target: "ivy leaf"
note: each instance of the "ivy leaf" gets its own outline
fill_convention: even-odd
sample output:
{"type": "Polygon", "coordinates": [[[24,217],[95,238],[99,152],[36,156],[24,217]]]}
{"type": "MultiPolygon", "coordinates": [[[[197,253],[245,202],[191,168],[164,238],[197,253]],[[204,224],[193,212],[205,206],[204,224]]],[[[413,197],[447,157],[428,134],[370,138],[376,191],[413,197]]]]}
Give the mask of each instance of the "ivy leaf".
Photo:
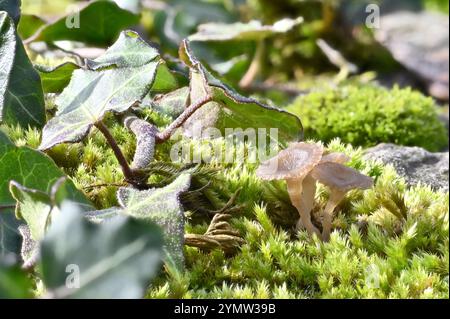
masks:
{"type": "Polygon", "coordinates": [[[231,24],[217,23],[211,23],[203,24],[198,27],[198,32],[189,37],[189,41],[256,41],[276,35],[288,32],[303,22],[303,18],[301,17],[295,19],[288,19],[288,18],[278,21],[272,25],[264,25],[259,21],[253,20],[247,23],[242,23],[240,22],[231,24]]]}
{"type": "Polygon", "coordinates": [[[13,21],[8,16],[6,12],[0,12],[0,71],[0,111],[0,122],[4,122],[11,125],[19,124],[23,127],[33,126],[34,127],[42,127],[45,122],[45,114],[44,99],[39,75],[33,67],[27,56],[21,40],[17,35],[13,21]]]}
{"type": "Polygon", "coordinates": [[[33,267],[38,259],[39,255],[39,243],[34,240],[31,235],[30,229],[27,225],[21,224],[18,228],[20,234],[22,238],[21,251],[20,255],[21,255],[23,262],[22,266],[27,269],[33,267]]]}
{"type": "Polygon", "coordinates": [[[66,177],[62,177],[55,182],[51,189],[50,193],[43,192],[38,190],[25,187],[19,183],[14,181],[10,181],[10,191],[12,195],[17,202],[16,215],[24,219],[30,230],[31,238],[36,241],[40,241],[44,236],[47,229],[55,215],[59,213],[62,203],[66,200],[70,200],[77,203],[77,205],[85,211],[91,210],[92,206],[87,203],[85,198],[73,193],[72,184],[66,177]]]}
{"type": "Polygon", "coordinates": [[[51,42],[63,40],[77,41],[96,46],[102,46],[109,45],[114,42],[121,30],[123,30],[139,23],[139,16],[127,10],[120,8],[115,2],[109,1],[94,1],[85,6],[78,12],[65,16],[41,29],[34,40],[39,41],[51,42]]]}
{"type": "MultiPolygon", "coordinates": [[[[13,180],[28,188],[37,190],[46,193],[50,193],[52,186],[59,179],[65,175],[48,156],[39,152],[26,147],[17,147],[9,141],[3,133],[0,133],[0,207],[14,207],[16,202],[9,190],[9,183],[13,180]]],[[[17,254],[20,250],[21,238],[18,229],[21,223],[15,216],[14,209],[0,209],[0,256],[9,253],[13,253],[17,254]]],[[[75,186],[71,181],[67,181],[63,186],[67,193],[67,197],[74,201],[81,203],[88,209],[91,207],[89,201],[85,198],[84,194],[77,190],[75,186]]]]}
{"type": "Polygon", "coordinates": [[[12,256],[7,256],[0,259],[0,299],[20,299],[31,298],[32,284],[29,278],[27,273],[25,273],[15,261],[15,258],[12,256]]]}
{"type": "Polygon", "coordinates": [[[80,68],[78,65],[72,62],[67,62],[62,64],[55,67],[50,67],[39,65],[35,65],[36,70],[39,71],[42,82],[43,89],[45,93],[59,93],[63,91],[66,86],[70,83],[70,80],[74,71],[80,68]]]}
{"type": "Polygon", "coordinates": [[[115,218],[107,223],[98,225],[88,221],[73,203],[67,202],[62,205],[61,212],[53,223],[41,244],[41,266],[43,280],[51,295],[56,298],[142,298],[150,281],[157,273],[161,263],[163,239],[160,228],[154,224],[123,217],[115,218]],[[74,287],[66,286],[72,276],[74,287]]]}
{"type": "Polygon", "coordinates": [[[9,208],[7,209],[0,209],[0,258],[12,254],[18,256],[21,248],[21,236],[18,229],[21,223],[15,217],[14,209],[9,208]]]}
{"type": "Polygon", "coordinates": [[[13,19],[16,26],[19,22],[20,18],[20,12],[21,0],[0,0],[0,11],[4,11],[7,12],[9,16],[13,19]]]}
{"type": "Polygon", "coordinates": [[[180,57],[185,64],[191,68],[190,76],[191,80],[190,95],[190,101],[197,101],[209,95],[213,98],[213,102],[208,103],[194,113],[186,122],[184,126],[185,134],[192,135],[193,129],[215,127],[223,131],[226,128],[240,128],[244,130],[249,128],[260,129],[266,129],[266,133],[269,134],[271,129],[278,129],[278,138],[281,143],[289,141],[297,141],[303,137],[303,129],[300,119],[296,116],[286,111],[273,107],[264,105],[253,99],[244,97],[239,94],[224,84],[216,78],[193,56],[192,52],[189,48],[189,43],[186,39],[182,44],[180,50],[180,57]]]}
{"type": "Polygon", "coordinates": [[[154,25],[158,38],[164,47],[169,47],[175,49],[178,47],[180,42],[194,32],[196,28],[199,24],[211,21],[229,22],[233,21],[234,17],[228,11],[223,3],[215,1],[215,2],[199,0],[167,0],[163,8],[155,13],[154,25]]]}
{"type": "Polygon", "coordinates": [[[0,148],[2,147],[6,148],[11,147],[15,146],[14,145],[7,135],[2,131],[0,129],[0,148]]]}
{"type": "Polygon", "coordinates": [[[102,120],[106,113],[113,111],[119,113],[124,112],[142,100],[152,88],[170,87],[170,83],[174,84],[170,73],[160,70],[165,68],[163,60],[155,53],[155,49],[147,44],[134,32],[128,31],[122,33],[117,43],[110,48],[104,55],[90,64],[97,71],[80,69],[74,71],[70,83],[56,100],[58,111],[55,117],[48,122],[43,131],[42,142],[40,146],[41,150],[49,149],[55,145],[66,142],[79,142],[86,136],[93,125],[102,120]],[[131,58],[123,58],[129,54],[131,58]]]}
{"type": "Polygon", "coordinates": [[[163,228],[165,236],[165,242],[166,260],[170,265],[182,270],[184,266],[183,246],[184,244],[184,213],[179,198],[181,194],[189,189],[191,177],[187,172],[179,176],[174,182],[162,188],[158,188],[141,191],[130,188],[120,188],[117,195],[119,201],[120,207],[94,212],[88,213],[88,218],[93,221],[99,221],[110,220],[118,215],[124,215],[155,223],[163,228]]]}
{"type": "Polygon", "coordinates": [[[189,96],[190,92],[189,87],[183,87],[167,94],[154,97],[147,100],[143,102],[144,106],[145,104],[151,105],[152,109],[153,109],[160,114],[170,116],[168,117],[174,118],[178,117],[184,110],[188,104],[189,96]]]}
{"type": "MultiPolygon", "coordinates": [[[[46,155],[42,153],[26,147],[17,147],[11,144],[3,144],[0,144],[0,205],[15,205],[15,200],[9,192],[9,183],[13,180],[28,188],[37,190],[46,193],[50,193],[52,187],[58,179],[65,176],[62,170],[46,155]]],[[[90,206],[83,193],[77,190],[75,186],[71,181],[67,181],[64,185],[70,199],[77,202],[90,206]]]]}
{"type": "Polygon", "coordinates": [[[50,194],[37,190],[25,187],[14,181],[10,181],[10,192],[17,202],[16,211],[16,216],[18,216],[26,222],[26,226],[22,224],[18,229],[22,237],[22,245],[21,252],[22,258],[26,267],[32,266],[35,262],[39,252],[38,242],[42,240],[48,228],[51,224],[53,220],[60,212],[61,206],[66,200],[70,200],[78,205],[78,207],[84,211],[91,210],[93,207],[82,197],[73,196],[71,183],[66,177],[62,177],[55,182],[56,183],[52,186],[50,194]]]}
{"type": "Polygon", "coordinates": [[[44,20],[39,17],[34,15],[22,14],[21,17],[19,24],[17,29],[18,33],[22,39],[27,39],[34,35],[38,30],[46,24],[45,20],[44,20]]]}
{"type": "Polygon", "coordinates": [[[25,220],[29,227],[31,238],[35,241],[41,240],[44,236],[47,227],[51,218],[52,208],[51,200],[49,195],[40,191],[24,187],[17,182],[11,181],[10,184],[10,192],[17,201],[18,205],[16,209],[16,215],[18,215],[25,220]]]}

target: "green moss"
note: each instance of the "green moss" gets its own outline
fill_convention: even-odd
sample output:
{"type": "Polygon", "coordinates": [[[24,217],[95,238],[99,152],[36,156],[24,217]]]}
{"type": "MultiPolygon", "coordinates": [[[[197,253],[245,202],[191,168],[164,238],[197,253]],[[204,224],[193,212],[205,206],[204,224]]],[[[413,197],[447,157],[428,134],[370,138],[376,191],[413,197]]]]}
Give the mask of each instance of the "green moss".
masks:
{"type": "MultiPolygon", "coordinates": [[[[345,152],[352,158],[349,165],[375,178],[376,184],[373,189],[365,192],[357,191],[350,193],[340,206],[333,225],[335,230],[329,243],[323,243],[310,239],[306,232],[295,233],[289,224],[295,223],[297,217],[291,215],[289,200],[284,195],[286,191],[282,182],[271,185],[279,195],[275,197],[267,183],[260,182],[254,175],[255,164],[214,165],[222,168],[219,174],[220,184],[212,186],[231,192],[240,187],[244,189],[237,200],[246,206],[233,221],[233,225],[244,236],[246,243],[236,255],[227,258],[221,251],[205,253],[195,248],[186,247],[187,272],[183,274],[163,273],[146,297],[154,298],[370,298],[448,298],[448,193],[433,192],[429,187],[420,186],[409,189],[392,167],[386,167],[374,162],[367,162],[362,159],[362,149],[357,149],[334,140],[327,146],[329,150],[345,152]],[[398,217],[397,210],[405,210],[406,218],[398,217]],[[280,224],[280,218],[290,219],[280,224]]],[[[329,192],[323,187],[319,187],[315,214],[323,207],[329,192]]],[[[207,223],[197,224],[188,223],[187,232],[203,233],[207,227],[207,223]]]]}
{"type": "MultiPolygon", "coordinates": [[[[291,205],[283,182],[266,183],[259,180],[254,174],[257,164],[244,162],[228,164],[217,163],[203,164],[201,168],[218,170],[206,195],[215,208],[223,205],[236,190],[242,189],[236,204],[244,206],[230,223],[240,232],[246,242],[234,256],[225,256],[220,249],[207,253],[191,247],[185,247],[187,269],[183,274],[166,268],[148,290],[147,298],[448,298],[449,252],[449,193],[433,192],[429,187],[419,186],[408,189],[403,179],[399,178],[392,167],[387,167],[375,162],[367,162],[362,159],[363,150],[334,140],[327,144],[328,150],[343,152],[351,157],[349,165],[376,179],[375,188],[364,192],[358,191],[351,192],[337,209],[330,242],[324,243],[311,239],[305,231],[295,233],[294,228],[298,215],[291,205]],[[401,215],[399,211],[405,212],[406,218],[401,215]]],[[[117,162],[102,136],[94,129],[84,143],[59,146],[48,153],[58,161],[68,160],[63,167],[80,189],[84,190],[99,209],[116,205],[115,193],[118,187],[111,184],[123,183],[123,177],[117,162]],[[105,182],[108,186],[88,188],[105,182]]],[[[133,136],[113,121],[108,121],[109,127],[130,161],[135,144],[133,136]]],[[[34,147],[37,131],[3,127],[15,141],[34,147]]],[[[190,233],[204,233],[208,225],[208,219],[197,219],[199,212],[188,212],[189,219],[185,230],[190,233]]],[[[318,190],[314,212],[316,218],[328,198],[328,190],[321,186],[318,190]]],[[[159,164],[169,163],[168,151],[170,144],[159,146],[156,159],[159,164]]],[[[187,143],[198,151],[200,142],[186,139],[181,143],[187,143]]],[[[249,147],[239,143],[234,151],[249,147]]],[[[220,138],[214,144],[224,144],[220,138]]]]}
{"type": "Polygon", "coordinates": [[[437,108],[432,99],[410,89],[403,89],[395,88],[391,90],[371,85],[360,86],[352,85],[347,85],[342,87],[315,92],[299,98],[291,105],[287,109],[301,117],[305,128],[305,133],[307,137],[329,142],[334,138],[339,137],[343,142],[358,146],[371,146],[384,142],[389,142],[402,145],[423,147],[431,151],[442,150],[448,143],[448,138],[444,126],[438,119],[437,108]]]}
{"type": "Polygon", "coordinates": [[[427,10],[431,10],[438,11],[444,13],[449,14],[449,1],[447,0],[423,0],[424,5],[427,10]]]}

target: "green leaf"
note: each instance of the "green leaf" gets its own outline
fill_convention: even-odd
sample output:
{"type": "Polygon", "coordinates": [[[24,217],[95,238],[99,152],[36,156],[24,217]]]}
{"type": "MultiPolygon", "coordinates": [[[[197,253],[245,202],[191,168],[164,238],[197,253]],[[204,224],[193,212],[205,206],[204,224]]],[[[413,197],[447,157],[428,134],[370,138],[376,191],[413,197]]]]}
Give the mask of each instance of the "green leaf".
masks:
{"type": "Polygon", "coordinates": [[[17,215],[24,219],[29,226],[31,237],[33,240],[38,241],[43,238],[51,217],[52,211],[52,203],[49,195],[43,192],[24,187],[17,182],[11,181],[10,184],[10,189],[11,193],[18,203],[16,210],[16,215],[17,215]]]}
{"type": "Polygon", "coordinates": [[[52,296],[56,298],[142,298],[149,282],[158,272],[161,261],[163,240],[160,228],[154,224],[123,217],[114,218],[108,222],[98,225],[86,220],[74,204],[65,202],[59,215],[54,221],[41,245],[41,265],[43,281],[52,296]],[[68,286],[67,283],[73,283],[75,286],[68,286]]]}
{"type": "Polygon", "coordinates": [[[22,39],[27,39],[34,35],[38,30],[46,24],[44,20],[37,16],[33,15],[22,14],[19,24],[17,29],[18,33],[22,39]]]}
{"type": "MultiPolygon", "coordinates": [[[[0,207],[14,207],[17,203],[9,191],[9,183],[13,180],[19,183],[25,187],[47,193],[50,193],[52,186],[59,179],[65,175],[48,156],[39,152],[26,147],[17,147],[13,144],[0,132],[0,207]]],[[[16,219],[13,208],[0,210],[0,255],[9,252],[19,254],[21,239],[18,229],[20,221],[16,219]]],[[[64,186],[68,195],[67,197],[76,202],[83,203],[87,210],[91,205],[82,192],[78,191],[72,182],[68,181],[64,186]]]]}
{"type": "Polygon", "coordinates": [[[43,41],[50,42],[64,40],[77,41],[96,46],[103,46],[112,44],[122,30],[138,24],[140,19],[139,16],[127,10],[120,8],[115,2],[109,1],[94,1],[85,6],[77,13],[65,16],[53,23],[49,24],[41,30],[35,41],[43,41]],[[79,14],[79,25],[77,25],[77,14],[79,14]]]}
{"type": "Polygon", "coordinates": [[[66,86],[70,83],[70,80],[74,71],[80,68],[78,65],[72,62],[67,62],[62,64],[55,67],[50,67],[38,65],[35,65],[36,70],[38,70],[41,76],[43,89],[45,93],[59,93],[63,91],[66,86]]]}
{"type": "Polygon", "coordinates": [[[290,141],[299,141],[303,136],[303,129],[300,119],[296,116],[283,110],[273,107],[264,105],[253,99],[244,97],[233,90],[214,77],[193,55],[189,48],[189,42],[184,40],[180,49],[180,57],[191,69],[190,75],[191,81],[190,101],[197,101],[205,97],[209,94],[213,99],[213,101],[205,105],[193,114],[185,124],[184,128],[186,135],[191,135],[195,125],[198,128],[215,127],[223,131],[226,128],[240,128],[244,130],[249,128],[260,129],[266,129],[266,133],[269,134],[271,129],[278,129],[278,138],[280,143],[284,143],[290,141]]]}
{"type": "Polygon", "coordinates": [[[20,17],[20,12],[21,0],[0,0],[0,11],[6,11],[10,17],[15,21],[13,22],[17,25],[19,23],[20,17]]]}
{"type": "Polygon", "coordinates": [[[4,132],[0,130],[0,146],[6,147],[7,145],[14,146],[14,145],[7,135],[4,132]]]}
{"type": "Polygon", "coordinates": [[[158,58],[160,55],[157,49],[149,45],[143,40],[139,36],[138,34],[132,31],[125,31],[120,34],[119,38],[103,55],[96,59],[87,61],[87,65],[92,70],[97,70],[114,66],[118,68],[135,67],[140,67],[148,64],[158,58]]]}
{"type": "Polygon", "coordinates": [[[190,0],[168,0],[160,11],[156,11],[154,19],[154,26],[159,40],[163,47],[169,47],[173,49],[177,49],[180,42],[194,32],[199,24],[212,21],[223,22],[230,22],[235,19],[225,7],[224,3],[216,1],[190,0]]]}
{"type": "Polygon", "coordinates": [[[189,94],[190,92],[189,87],[184,87],[174,91],[161,96],[157,96],[153,98],[149,98],[145,101],[143,101],[143,105],[151,105],[152,108],[160,114],[169,116],[175,118],[179,116],[184,110],[188,106],[189,94]]]}
{"type": "Polygon", "coordinates": [[[65,177],[61,177],[52,187],[50,193],[43,192],[38,190],[25,187],[14,181],[10,181],[10,191],[12,195],[17,201],[16,214],[25,220],[30,230],[31,238],[36,241],[40,241],[44,236],[48,226],[50,225],[55,215],[59,214],[60,207],[65,200],[70,200],[77,203],[77,205],[85,211],[91,210],[92,206],[87,203],[86,199],[78,194],[73,192],[72,183],[65,177]]]}
{"type": "Polygon", "coordinates": [[[73,72],[71,82],[56,100],[58,111],[55,117],[48,122],[43,131],[42,142],[40,146],[41,150],[49,149],[55,145],[66,142],[79,142],[86,136],[93,125],[102,120],[106,113],[113,111],[119,113],[124,112],[141,101],[149,92],[152,87],[158,86],[158,88],[164,87],[171,82],[170,74],[159,70],[165,67],[164,63],[153,47],[147,45],[135,32],[127,31],[122,33],[117,43],[110,48],[104,55],[90,64],[98,71],[80,69],[73,72]]]}
{"type": "Polygon", "coordinates": [[[18,229],[21,224],[17,219],[14,212],[14,209],[10,208],[8,209],[0,209],[0,258],[12,254],[18,256],[20,252],[21,246],[21,236],[18,229]]]}
{"type": "Polygon", "coordinates": [[[0,299],[20,299],[31,298],[32,285],[31,281],[28,276],[20,267],[10,255],[6,257],[0,258],[0,299]]]}
{"type": "MultiPolygon", "coordinates": [[[[26,147],[17,147],[7,144],[0,144],[0,205],[15,205],[15,201],[9,191],[8,187],[9,183],[13,180],[28,188],[37,190],[46,193],[50,193],[52,187],[58,179],[65,176],[63,171],[46,155],[42,153],[26,147]]],[[[82,192],[78,191],[73,183],[69,181],[64,186],[69,194],[70,199],[74,201],[90,205],[82,192]]]]}
{"type": "Polygon", "coordinates": [[[199,25],[197,33],[189,37],[189,41],[256,41],[276,35],[288,32],[303,22],[303,18],[300,17],[296,19],[283,19],[272,25],[264,25],[259,21],[254,20],[247,23],[242,23],[240,22],[231,24],[217,23],[210,23],[199,25]]]}
{"type": "Polygon", "coordinates": [[[88,213],[88,218],[93,221],[99,221],[110,220],[115,216],[120,215],[124,215],[156,223],[163,228],[165,237],[166,260],[169,264],[182,270],[184,263],[183,249],[184,241],[184,214],[182,206],[179,200],[181,193],[185,192],[189,189],[191,177],[189,173],[184,173],[177,178],[174,182],[162,188],[158,188],[141,191],[130,188],[123,188],[119,189],[117,196],[121,207],[88,213]]]}
{"type": "Polygon", "coordinates": [[[3,72],[0,72],[0,122],[4,122],[8,124],[19,124],[23,127],[33,126],[34,127],[42,127],[45,123],[45,113],[44,100],[41,83],[39,75],[33,67],[27,56],[21,40],[17,35],[13,21],[8,16],[6,12],[0,12],[0,68],[3,72]]]}

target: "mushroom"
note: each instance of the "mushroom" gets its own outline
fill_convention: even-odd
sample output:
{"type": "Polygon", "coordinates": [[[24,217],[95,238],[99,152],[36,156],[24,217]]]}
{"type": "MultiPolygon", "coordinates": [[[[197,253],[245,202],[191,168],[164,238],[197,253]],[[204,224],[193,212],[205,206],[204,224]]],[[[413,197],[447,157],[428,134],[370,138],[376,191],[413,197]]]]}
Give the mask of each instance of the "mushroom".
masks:
{"type": "Polygon", "coordinates": [[[335,163],[344,164],[350,161],[351,158],[343,153],[336,152],[332,152],[334,153],[330,153],[325,155],[324,154],[320,162],[321,163],[333,162],[335,163]]]}
{"type": "Polygon", "coordinates": [[[328,241],[330,237],[333,214],[334,210],[348,192],[353,189],[367,189],[373,186],[373,180],[369,177],[360,173],[354,169],[335,162],[324,162],[317,165],[311,173],[312,177],[316,180],[330,188],[330,196],[323,213],[323,227],[322,238],[324,241],[328,241]]]}
{"type": "Polygon", "coordinates": [[[310,235],[315,234],[321,239],[321,232],[312,224],[311,217],[311,210],[313,206],[316,187],[316,182],[309,174],[316,165],[320,162],[323,152],[323,147],[317,144],[309,144],[301,142],[291,144],[288,148],[282,151],[275,157],[261,164],[256,172],[257,176],[264,180],[286,180],[288,192],[292,203],[299,212],[301,222],[310,235]]]}

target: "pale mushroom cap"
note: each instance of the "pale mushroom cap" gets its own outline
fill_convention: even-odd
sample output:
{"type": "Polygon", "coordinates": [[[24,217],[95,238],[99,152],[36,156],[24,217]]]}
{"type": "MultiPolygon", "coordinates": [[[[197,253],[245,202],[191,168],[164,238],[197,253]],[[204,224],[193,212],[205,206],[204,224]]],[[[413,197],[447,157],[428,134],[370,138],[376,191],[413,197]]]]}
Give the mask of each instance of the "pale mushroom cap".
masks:
{"type": "Polygon", "coordinates": [[[367,189],[373,187],[373,182],[372,178],[362,174],[356,170],[338,163],[329,162],[325,162],[317,165],[312,172],[312,177],[320,182],[325,185],[331,188],[342,192],[346,192],[352,189],[367,189]]]}
{"type": "Polygon", "coordinates": [[[350,161],[351,158],[345,154],[344,153],[334,152],[332,153],[330,153],[323,156],[320,162],[321,163],[333,162],[335,163],[344,164],[350,161]]]}
{"type": "Polygon", "coordinates": [[[261,164],[256,173],[257,176],[264,180],[275,180],[284,179],[303,178],[320,162],[323,152],[323,146],[316,144],[310,144],[302,142],[291,144],[288,148],[282,151],[275,157],[261,164]]]}

